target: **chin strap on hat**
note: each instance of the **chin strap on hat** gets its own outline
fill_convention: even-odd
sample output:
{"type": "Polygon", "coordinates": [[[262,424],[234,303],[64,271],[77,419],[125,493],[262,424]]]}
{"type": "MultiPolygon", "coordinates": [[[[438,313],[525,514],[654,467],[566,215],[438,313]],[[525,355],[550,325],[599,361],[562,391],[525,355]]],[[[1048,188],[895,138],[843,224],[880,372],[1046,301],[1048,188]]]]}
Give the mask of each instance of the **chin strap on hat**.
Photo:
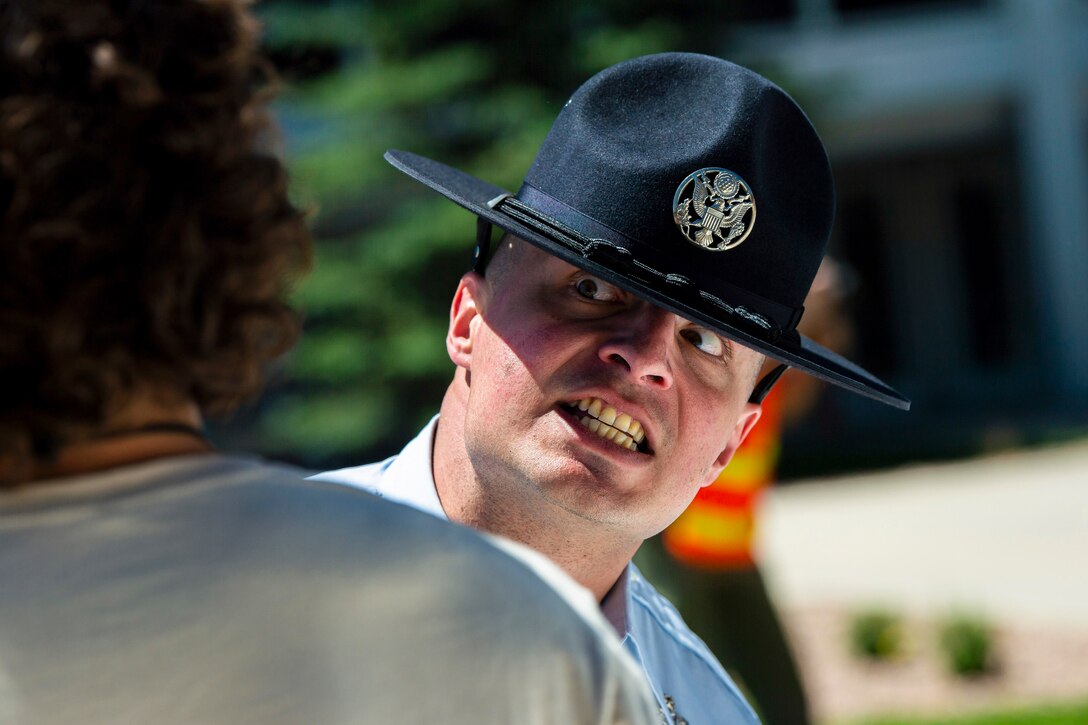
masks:
{"type": "MultiPolygon", "coordinates": [[[[685,276],[660,271],[636,259],[630,250],[612,241],[588,237],[526,204],[507,192],[488,202],[490,208],[497,209],[539,233],[577,253],[587,260],[598,262],[604,261],[630,278],[651,286],[670,285],[675,293],[681,293],[689,300],[701,305],[709,304],[733,317],[750,331],[773,342],[783,334],[783,328],[763,315],[754,312],[742,305],[735,306],[704,290],[699,289],[685,276]]],[[[794,320],[799,317],[800,310],[793,310],[794,320]]]]}
{"type": "Polygon", "coordinates": [[[482,217],[477,217],[476,245],[474,249],[471,269],[480,275],[484,276],[491,249],[492,226],[490,222],[482,217]]]}
{"type": "Polygon", "coordinates": [[[775,384],[789,367],[787,364],[783,363],[775,367],[762,378],[755,386],[749,398],[749,402],[758,405],[762,403],[775,384]]]}
{"type": "MultiPolygon", "coordinates": [[[[492,253],[492,224],[483,217],[477,217],[476,246],[474,250],[471,270],[483,276],[492,253]]],[[[494,209],[505,200],[513,196],[508,193],[503,193],[488,202],[488,207],[494,209]]]]}

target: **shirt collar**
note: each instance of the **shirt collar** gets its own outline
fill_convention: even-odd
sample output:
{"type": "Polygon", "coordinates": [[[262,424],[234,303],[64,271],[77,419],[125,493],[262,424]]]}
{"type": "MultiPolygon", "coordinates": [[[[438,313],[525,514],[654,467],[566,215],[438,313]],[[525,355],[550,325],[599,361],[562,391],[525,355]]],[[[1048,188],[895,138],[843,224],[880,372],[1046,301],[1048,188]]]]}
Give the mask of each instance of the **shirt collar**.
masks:
{"type": "Polygon", "coordinates": [[[448,520],[438,496],[432,468],[434,438],[437,428],[439,415],[435,415],[416,437],[409,442],[384,473],[382,489],[386,492],[387,497],[429,513],[439,518],[448,520]]]}
{"type": "Polygon", "coordinates": [[[620,636],[629,636],[628,623],[629,619],[628,614],[629,599],[628,594],[628,586],[629,574],[631,565],[627,564],[619,578],[613,586],[606,594],[601,602],[601,612],[620,636]]]}

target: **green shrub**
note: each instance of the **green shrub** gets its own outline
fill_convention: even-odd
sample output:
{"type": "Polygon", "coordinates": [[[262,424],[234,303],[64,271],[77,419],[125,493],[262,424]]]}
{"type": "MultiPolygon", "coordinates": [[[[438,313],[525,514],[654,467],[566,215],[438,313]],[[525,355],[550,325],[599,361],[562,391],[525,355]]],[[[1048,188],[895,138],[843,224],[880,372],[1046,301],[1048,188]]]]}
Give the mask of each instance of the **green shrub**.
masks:
{"type": "Polygon", "coordinates": [[[991,672],[995,667],[992,628],[984,618],[974,615],[960,615],[949,616],[939,626],[939,644],[947,666],[952,673],[961,676],[975,676],[991,672]]]}
{"type": "Polygon", "coordinates": [[[903,627],[899,617],[885,610],[869,610],[858,614],[852,620],[849,633],[852,649],[858,655],[875,660],[884,660],[892,658],[902,653],[903,645],[903,627]]]}

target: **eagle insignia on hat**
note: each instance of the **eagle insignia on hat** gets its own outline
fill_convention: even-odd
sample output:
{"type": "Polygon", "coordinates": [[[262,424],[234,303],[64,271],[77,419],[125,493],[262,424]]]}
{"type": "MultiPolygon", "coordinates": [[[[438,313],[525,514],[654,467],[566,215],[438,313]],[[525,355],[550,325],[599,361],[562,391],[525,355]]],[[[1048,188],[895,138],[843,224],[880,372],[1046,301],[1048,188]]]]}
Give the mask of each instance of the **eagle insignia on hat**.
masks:
{"type": "Polygon", "coordinates": [[[689,174],[678,187],[673,200],[673,211],[675,223],[685,238],[703,248],[715,251],[722,251],[736,247],[748,237],[754,225],[756,210],[754,197],[749,186],[736,173],[723,168],[707,167],[689,174]]]}

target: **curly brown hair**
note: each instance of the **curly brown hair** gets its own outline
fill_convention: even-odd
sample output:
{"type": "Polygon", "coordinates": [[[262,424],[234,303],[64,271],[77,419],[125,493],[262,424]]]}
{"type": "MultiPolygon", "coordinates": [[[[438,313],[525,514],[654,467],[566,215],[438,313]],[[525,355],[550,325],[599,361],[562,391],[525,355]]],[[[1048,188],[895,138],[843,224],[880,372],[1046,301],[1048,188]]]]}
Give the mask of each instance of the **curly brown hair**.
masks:
{"type": "Polygon", "coordinates": [[[268,147],[275,131],[266,107],[274,77],[258,50],[258,25],[240,0],[0,0],[0,402],[0,463],[41,458],[96,425],[137,386],[161,387],[192,399],[208,414],[224,413],[258,390],[264,365],[293,345],[299,324],[284,300],[290,285],[310,264],[311,248],[302,213],[288,199],[285,168],[268,147]]]}

